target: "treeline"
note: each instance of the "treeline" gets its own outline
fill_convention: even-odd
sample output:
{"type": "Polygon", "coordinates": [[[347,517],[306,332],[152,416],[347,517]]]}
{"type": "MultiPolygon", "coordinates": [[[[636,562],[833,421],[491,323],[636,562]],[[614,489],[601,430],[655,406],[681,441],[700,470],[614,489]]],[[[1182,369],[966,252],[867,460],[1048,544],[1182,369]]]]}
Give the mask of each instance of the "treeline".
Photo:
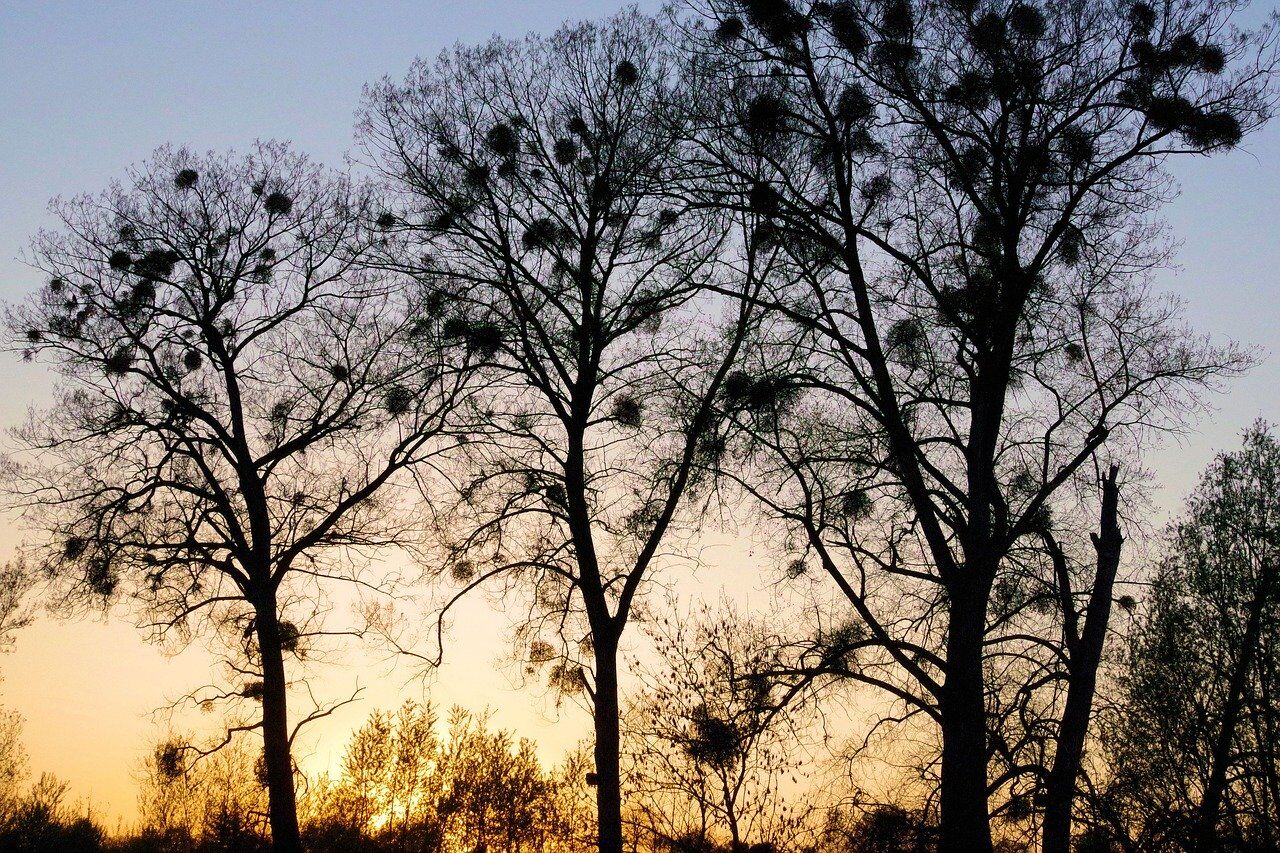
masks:
{"type": "MultiPolygon", "coordinates": [[[[545,769],[535,755],[533,743],[504,730],[491,730],[487,716],[453,708],[443,728],[433,705],[407,702],[395,712],[375,711],[349,739],[336,778],[324,773],[300,781],[299,817],[305,849],[322,853],[394,851],[583,851],[595,849],[594,805],[586,779],[590,764],[585,749],[570,753],[559,767],[545,769]]],[[[68,801],[69,785],[46,773],[24,790],[20,782],[27,761],[17,746],[20,722],[10,713],[4,720],[5,766],[14,772],[0,799],[0,848],[9,851],[126,851],[130,853],[203,853],[207,851],[269,851],[271,847],[260,752],[235,743],[192,764],[183,764],[176,741],[159,742],[146,758],[140,778],[137,824],[108,829],[88,804],[68,801]]],[[[694,789],[657,798],[642,784],[628,785],[628,823],[641,849],[696,853],[832,850],[866,851],[927,849],[934,829],[903,807],[883,806],[863,810],[803,808],[774,794],[743,796],[741,810],[795,811],[795,816],[769,827],[752,824],[754,843],[732,842],[715,817],[671,831],[681,815],[689,817],[703,806],[694,789]]],[[[703,761],[698,747],[687,741],[688,760],[703,761]]]]}
{"type": "MultiPolygon", "coordinates": [[[[652,17],[633,10],[540,36],[457,47],[369,87],[357,115],[359,177],[328,171],[279,142],[211,155],[166,146],[103,193],[53,203],[57,226],[34,237],[29,259],[46,284],[7,316],[14,347],[61,377],[54,403],[23,426],[4,481],[33,531],[16,572],[39,577],[56,600],[128,611],[160,643],[204,642],[225,655],[224,679],[185,700],[226,714],[226,736],[169,744],[164,765],[180,775],[257,732],[272,849],[298,852],[322,830],[385,841],[410,824],[440,845],[458,831],[427,791],[400,823],[413,789],[389,782],[373,824],[307,823],[291,748],[299,729],[356,697],[318,697],[305,687],[310,657],[357,635],[430,665],[446,654],[455,604],[485,592],[520,624],[515,641],[530,676],[591,711],[592,841],[604,853],[691,837],[737,849],[802,847],[813,809],[784,808],[788,775],[827,713],[871,703],[882,710],[853,754],[911,805],[887,812],[855,780],[824,826],[868,849],[1069,850],[1075,842],[1129,849],[1263,849],[1274,843],[1276,779],[1271,722],[1276,538],[1265,426],[1209,474],[1152,566],[1124,547],[1145,494],[1141,455],[1156,436],[1186,427],[1214,389],[1252,364],[1250,351],[1198,336],[1150,279],[1171,257],[1159,212],[1174,192],[1169,160],[1230,150],[1267,121],[1275,100],[1276,29],[1238,30],[1235,0],[1082,2],[698,0],[652,17]],[[770,611],[740,617],[717,605],[693,622],[666,613],[658,591],[683,592],[712,525],[761,538],[787,592],[770,611]],[[443,599],[430,613],[403,613],[395,604],[424,584],[443,599]],[[339,625],[330,603],[343,587],[362,599],[355,622],[339,625]],[[627,662],[649,631],[662,664],[627,662]],[[423,575],[387,569],[390,554],[409,554],[423,575]],[[1120,629],[1129,634],[1128,661],[1108,665],[1120,629]],[[650,686],[629,696],[629,674],[650,686]]],[[[548,802],[544,838],[563,832],[548,802]]]]}
{"type": "MultiPolygon", "coordinates": [[[[591,815],[581,756],[570,756],[562,767],[544,771],[528,740],[516,740],[508,731],[490,731],[487,718],[454,708],[443,736],[433,707],[408,703],[394,713],[375,712],[350,739],[336,779],[324,774],[305,783],[300,799],[301,834],[308,851],[413,850],[470,851],[476,850],[583,851],[592,846],[591,815]]],[[[218,753],[215,760],[180,766],[173,743],[160,745],[152,757],[141,809],[142,832],[129,849],[165,851],[177,850],[270,849],[265,791],[260,781],[258,755],[242,748],[218,753]]]]}

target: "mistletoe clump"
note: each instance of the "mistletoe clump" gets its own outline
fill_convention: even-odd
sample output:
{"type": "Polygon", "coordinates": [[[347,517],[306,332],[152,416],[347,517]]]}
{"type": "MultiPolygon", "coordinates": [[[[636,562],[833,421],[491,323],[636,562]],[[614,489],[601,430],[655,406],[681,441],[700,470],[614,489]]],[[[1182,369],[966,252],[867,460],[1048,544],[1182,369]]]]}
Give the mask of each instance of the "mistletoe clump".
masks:
{"type": "Polygon", "coordinates": [[[414,397],[412,392],[404,385],[397,384],[390,387],[384,395],[384,406],[387,412],[394,417],[398,417],[408,413],[412,408],[414,397]]]}
{"type": "Polygon", "coordinates": [[[293,210],[293,200],[287,195],[278,191],[274,191],[266,196],[264,203],[265,210],[271,215],[282,216],[288,215],[293,210]]]}
{"type": "Polygon", "coordinates": [[[111,376],[124,376],[134,364],[134,351],[126,346],[119,346],[104,359],[104,368],[106,373],[111,376]]]}
{"type": "Polygon", "coordinates": [[[781,199],[779,194],[768,182],[758,181],[753,184],[748,194],[748,206],[752,212],[765,216],[771,216],[777,213],[781,199]]]}
{"type": "Polygon", "coordinates": [[[522,246],[527,250],[537,250],[544,251],[552,249],[561,238],[560,230],[554,221],[548,217],[540,217],[531,221],[523,233],[521,239],[522,246]]]}
{"type": "Polygon", "coordinates": [[[859,17],[856,5],[850,0],[842,0],[826,8],[825,15],[833,39],[846,51],[854,57],[860,56],[868,47],[868,39],[859,17]]]}
{"type": "Polygon", "coordinates": [[[1006,45],[1007,39],[1007,22],[1001,15],[993,11],[985,13],[972,24],[969,33],[970,43],[979,50],[991,54],[999,53],[1006,45]]]}
{"type": "Polygon", "coordinates": [[[904,40],[910,37],[914,24],[912,9],[909,0],[891,0],[886,4],[882,17],[881,26],[883,34],[890,39],[904,40]]]}
{"type": "Polygon", "coordinates": [[[551,688],[566,695],[575,695],[583,692],[587,685],[586,676],[582,667],[564,663],[557,663],[551,669],[548,676],[548,683],[551,688]]]}
{"type": "Polygon", "coordinates": [[[743,410],[753,414],[776,414],[787,410],[793,405],[798,395],[798,389],[781,377],[768,375],[754,376],[745,371],[735,371],[727,376],[722,392],[724,399],[731,408],[743,410]]]}
{"type": "Polygon", "coordinates": [[[1046,22],[1043,12],[1034,5],[1019,3],[1010,10],[1008,20],[1010,28],[1019,36],[1028,39],[1038,39],[1044,36],[1047,28],[1046,22]]]}
{"type": "Polygon", "coordinates": [[[990,102],[992,94],[991,87],[986,75],[977,70],[969,69],[962,72],[955,81],[944,90],[944,96],[947,101],[959,107],[974,110],[982,108],[990,102]]]}
{"type": "Polygon", "coordinates": [[[179,255],[174,251],[159,249],[154,249],[147,252],[133,263],[133,272],[145,280],[162,280],[170,278],[179,259],[179,255]]]}
{"type": "Polygon", "coordinates": [[[869,120],[875,114],[875,108],[865,88],[858,83],[852,83],[844,87],[837,99],[835,111],[836,117],[846,124],[861,124],[869,120]]]}
{"type": "Polygon", "coordinates": [[[467,583],[474,579],[476,575],[476,570],[474,565],[470,560],[461,559],[453,561],[450,565],[450,575],[457,583],[467,583]]]}
{"type": "Polygon", "coordinates": [[[917,364],[924,352],[926,341],[924,324],[918,319],[908,318],[896,322],[890,327],[885,339],[888,350],[904,364],[913,365],[917,364]]]}
{"type": "Polygon", "coordinates": [[[88,546],[87,540],[81,537],[71,536],[64,542],[62,555],[64,560],[69,561],[75,561],[84,554],[88,546]]]}
{"type": "Polygon", "coordinates": [[[484,187],[489,181],[491,170],[488,164],[478,163],[468,166],[464,171],[464,180],[469,186],[477,188],[484,187]]]}
{"type": "Polygon", "coordinates": [[[1202,148],[1234,147],[1242,138],[1242,129],[1239,121],[1231,112],[1202,110],[1182,96],[1152,96],[1145,107],[1146,118],[1154,128],[1163,132],[1176,132],[1191,145],[1202,148]]]}
{"type": "Polygon", "coordinates": [[[690,758],[696,762],[718,767],[727,766],[737,755],[742,736],[733,722],[714,716],[704,704],[695,709],[691,721],[691,729],[685,749],[690,758]]]}
{"type": "Polygon", "coordinates": [[[751,25],[775,45],[784,46],[790,43],[807,29],[807,21],[788,0],[742,0],[742,6],[751,25]]]}
{"type": "Polygon", "coordinates": [[[518,136],[514,128],[506,122],[498,122],[487,132],[485,140],[487,147],[496,154],[502,157],[507,158],[514,156],[518,151],[519,143],[518,136]]]}
{"type": "Polygon", "coordinates": [[[300,629],[292,622],[282,620],[278,624],[278,631],[280,644],[283,651],[291,653],[298,653],[300,647],[301,633],[300,629]]]}
{"type": "Polygon", "coordinates": [[[476,354],[483,358],[492,358],[501,347],[503,338],[499,327],[492,323],[483,321],[473,321],[463,317],[454,317],[445,321],[442,327],[442,334],[445,338],[462,340],[468,351],[476,354]]]}
{"type": "Polygon", "coordinates": [[[823,667],[834,669],[846,669],[851,666],[858,647],[868,639],[869,634],[864,624],[854,621],[848,621],[819,636],[817,644],[823,667]]]}
{"type": "Polygon", "coordinates": [[[554,646],[543,640],[535,640],[530,644],[529,655],[529,661],[534,664],[540,664],[547,663],[556,659],[558,654],[554,646]]]}
{"type": "Polygon", "coordinates": [[[1129,20],[1135,32],[1141,34],[1147,34],[1152,30],[1156,22],[1156,13],[1153,7],[1145,2],[1136,2],[1131,5],[1128,15],[1129,20]]]}
{"type": "Polygon", "coordinates": [[[621,395],[614,400],[611,416],[615,421],[622,425],[636,430],[642,425],[643,415],[643,404],[636,397],[629,395],[621,395]]]}
{"type": "Polygon", "coordinates": [[[85,574],[85,583],[93,592],[105,599],[112,595],[118,584],[118,578],[104,558],[97,558],[89,562],[85,574]]]}
{"type": "Polygon", "coordinates": [[[742,117],[742,124],[749,137],[758,142],[772,141],[786,134],[790,128],[790,109],[785,99],[774,92],[764,92],[755,96],[748,102],[742,117]]]}
{"type": "Polygon", "coordinates": [[[585,120],[579,115],[575,115],[569,119],[566,126],[571,133],[583,139],[589,139],[591,135],[591,131],[585,120]]]}
{"type": "Polygon", "coordinates": [[[577,158],[578,154],[578,146],[572,139],[566,138],[560,138],[555,140],[553,147],[553,156],[556,162],[563,166],[571,165],[577,158]]]}
{"type": "Polygon", "coordinates": [[[865,518],[872,512],[872,500],[865,489],[854,488],[844,494],[841,498],[840,508],[843,515],[847,518],[855,520],[865,518]]]}
{"type": "Polygon", "coordinates": [[[1070,266],[1074,266],[1079,263],[1082,258],[1084,249],[1084,235],[1078,227],[1070,226],[1064,230],[1058,244],[1058,255],[1063,264],[1070,266]]]}
{"type": "Polygon", "coordinates": [[[718,41],[724,44],[729,44],[734,42],[741,38],[745,31],[745,25],[741,18],[734,16],[729,16],[720,22],[717,27],[715,32],[715,36],[718,41]]]}
{"type": "Polygon", "coordinates": [[[164,779],[172,781],[182,776],[185,771],[183,760],[185,749],[184,745],[174,742],[167,742],[157,748],[155,754],[155,764],[160,776],[164,779]]]}
{"type": "Polygon", "coordinates": [[[615,66],[615,78],[620,85],[624,86],[630,86],[636,83],[639,79],[639,72],[635,64],[628,60],[622,60],[615,66]]]}

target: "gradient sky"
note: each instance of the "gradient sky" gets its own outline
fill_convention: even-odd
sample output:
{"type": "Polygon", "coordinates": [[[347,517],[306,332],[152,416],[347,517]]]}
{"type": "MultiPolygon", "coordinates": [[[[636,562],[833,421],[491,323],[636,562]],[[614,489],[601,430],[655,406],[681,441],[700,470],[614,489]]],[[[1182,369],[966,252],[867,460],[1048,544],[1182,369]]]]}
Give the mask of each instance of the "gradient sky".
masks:
{"type": "MultiPolygon", "coordinates": [[[[164,142],[204,149],[242,145],[256,138],[288,139],[319,160],[340,166],[351,143],[352,118],[363,85],[385,74],[401,76],[415,56],[431,56],[450,43],[552,28],[567,18],[598,16],[622,7],[616,0],[467,0],[463,2],[24,2],[3,0],[0,11],[0,300],[16,301],[35,289],[40,279],[19,260],[24,244],[36,229],[49,223],[45,204],[53,196],[95,191],[164,142]]],[[[1239,432],[1258,416],[1280,423],[1280,209],[1280,123],[1229,155],[1182,160],[1175,169],[1184,191],[1167,216],[1182,245],[1178,268],[1161,275],[1159,284],[1185,298],[1189,322],[1199,330],[1256,347],[1264,362],[1213,402],[1215,411],[1181,442],[1163,447],[1147,460],[1160,482],[1159,506],[1174,506],[1216,449],[1234,445],[1239,432]]],[[[195,648],[171,659],[142,644],[136,631],[123,621],[65,621],[46,616],[20,636],[14,654],[0,661],[0,701],[27,717],[26,741],[35,773],[48,769],[69,780],[110,821],[134,814],[133,778],[144,743],[164,730],[151,711],[205,680],[209,660],[195,648]]],[[[518,689],[503,665],[505,621],[476,600],[456,619],[448,665],[426,684],[360,655],[325,668],[321,685],[335,693],[357,681],[369,688],[364,702],[337,715],[324,730],[340,736],[372,710],[429,692],[438,703],[496,708],[498,722],[536,738],[551,761],[587,732],[585,717],[570,709],[558,715],[545,699],[518,689]]],[[[47,394],[50,379],[43,369],[10,359],[0,371],[0,426],[10,427],[47,394]]],[[[712,589],[726,579],[762,598],[768,579],[738,546],[725,545],[720,567],[702,578],[700,588],[712,589]]],[[[309,748],[304,766],[326,767],[341,749],[341,737],[309,748]]],[[[0,548],[7,552],[19,535],[9,519],[0,515],[0,548]]],[[[1274,2],[1262,2],[1247,16],[1254,21],[1275,10],[1274,2]]]]}

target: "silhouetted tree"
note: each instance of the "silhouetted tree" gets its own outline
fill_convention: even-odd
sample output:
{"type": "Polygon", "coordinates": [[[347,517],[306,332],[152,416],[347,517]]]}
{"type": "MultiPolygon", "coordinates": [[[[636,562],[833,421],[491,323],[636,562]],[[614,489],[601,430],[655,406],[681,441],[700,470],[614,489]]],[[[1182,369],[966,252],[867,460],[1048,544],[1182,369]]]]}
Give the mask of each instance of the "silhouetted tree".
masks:
{"type": "Polygon", "coordinates": [[[487,585],[529,605],[529,664],[548,673],[552,688],[585,696],[593,713],[600,851],[622,850],[619,774],[619,644],[657,561],[678,549],[706,448],[715,441],[716,402],[751,316],[749,304],[727,307],[702,289],[714,277],[730,290],[749,288],[753,276],[714,265],[727,231],[719,220],[688,207],[679,195],[681,116],[675,64],[654,21],[631,11],[604,22],[566,27],[550,37],[456,49],[434,63],[419,62],[404,83],[385,82],[369,94],[362,133],[405,210],[387,216],[397,229],[420,237],[426,257],[401,260],[438,287],[445,329],[491,365],[482,415],[489,428],[469,441],[459,478],[462,500],[443,528],[452,550],[451,571],[465,593],[487,585]],[[719,313],[728,313],[728,329],[715,329],[719,313]]]}
{"type": "Polygon", "coordinates": [[[0,651],[10,651],[16,632],[30,624],[32,616],[26,601],[36,582],[36,577],[27,566],[20,562],[10,562],[0,568],[0,651]]]}
{"type": "Polygon", "coordinates": [[[1130,640],[1120,700],[1103,733],[1113,771],[1100,793],[1103,816],[1109,810],[1129,842],[1150,848],[1174,845],[1198,851],[1274,848],[1280,841],[1280,769],[1275,746],[1280,735],[1280,507],[1280,445],[1266,424],[1258,423],[1245,432],[1242,450],[1220,454],[1204,473],[1181,518],[1172,527],[1150,595],[1130,640]]]}
{"type": "Polygon", "coordinates": [[[275,850],[299,850],[291,744],[299,725],[332,709],[321,705],[290,728],[285,655],[301,658],[323,632],[324,591],[332,581],[375,592],[393,579],[364,576],[364,558],[389,546],[415,540],[419,524],[383,489],[404,482],[406,470],[437,453],[443,416],[460,393],[463,355],[413,303],[414,290],[397,276],[369,271],[364,261],[382,237],[369,193],[277,144],[259,144],[247,155],[202,155],[166,147],[103,194],[53,204],[61,229],[34,238],[31,263],[49,278],[29,304],[8,312],[8,327],[30,356],[45,357],[63,381],[52,404],[18,432],[27,449],[10,481],[43,538],[32,545],[32,560],[65,586],[104,602],[127,596],[158,638],[224,638],[239,684],[192,694],[202,704],[228,699],[261,711],[232,724],[226,734],[261,728],[275,850]]]}
{"type": "MultiPolygon", "coordinates": [[[[0,807],[8,808],[17,798],[20,786],[29,771],[27,754],[22,741],[23,718],[15,711],[0,706],[0,807]]],[[[26,597],[33,587],[35,577],[20,563],[10,563],[0,568],[0,651],[10,651],[15,632],[29,624],[32,618],[26,604],[26,597]]]]}
{"type": "Polygon", "coordinates": [[[738,615],[730,605],[723,603],[686,616],[664,617],[652,631],[659,665],[636,665],[643,686],[624,717],[624,781],[631,798],[628,819],[655,848],[680,838],[698,837],[711,844],[721,839],[733,850],[744,850],[754,844],[770,844],[776,851],[791,850],[800,844],[810,815],[799,799],[791,800],[781,790],[788,781],[795,789],[803,760],[801,703],[787,700],[788,684],[777,675],[789,669],[783,659],[786,644],[777,636],[738,615]]]}
{"type": "Polygon", "coordinates": [[[29,772],[29,759],[22,739],[23,719],[18,713],[10,709],[0,709],[0,803],[6,808],[16,800],[22,785],[29,772]]]}
{"type": "Polygon", "coordinates": [[[17,853],[92,853],[101,849],[106,832],[94,820],[87,808],[82,812],[66,803],[68,784],[45,772],[22,796],[5,804],[0,813],[0,849],[17,853]]]}
{"type": "Polygon", "coordinates": [[[370,834],[376,827],[402,843],[415,836],[421,839],[441,838],[442,830],[434,806],[440,799],[440,747],[434,730],[437,720],[433,707],[407,703],[395,714],[376,712],[352,738],[343,760],[341,780],[332,794],[332,813],[359,833],[370,834]]]}
{"type": "Polygon", "coordinates": [[[931,853],[939,849],[936,844],[936,828],[926,821],[923,813],[895,805],[882,804],[859,809],[834,812],[823,830],[819,849],[828,849],[851,853],[931,853]]]}
{"type": "Polygon", "coordinates": [[[456,707],[451,713],[447,732],[441,739],[435,733],[436,715],[431,706],[408,702],[395,715],[376,711],[350,741],[337,779],[320,779],[308,805],[309,816],[304,830],[311,850],[432,850],[470,852],[475,850],[530,851],[579,851],[584,820],[564,788],[583,785],[580,768],[567,778],[542,768],[529,741],[489,728],[487,715],[477,715],[456,707]]]}
{"type": "MultiPolygon", "coordinates": [[[[797,4],[786,0],[703,0],[684,21],[693,71],[706,201],[761,216],[754,243],[791,260],[792,272],[769,282],[776,345],[760,356],[731,403],[768,459],[737,478],[797,531],[796,549],[810,554],[835,581],[882,650],[852,677],[886,690],[941,732],[939,804],[943,848],[991,851],[988,796],[1013,780],[989,770],[987,664],[1004,654],[1057,654],[1059,630],[1029,634],[992,618],[992,591],[1026,571],[1010,567],[1072,504],[1073,485],[1091,491],[1111,459],[1129,457],[1143,436],[1176,425],[1204,388],[1247,364],[1239,352],[1210,347],[1184,330],[1175,304],[1151,292],[1146,275],[1167,253],[1152,218],[1173,189],[1161,163],[1173,155],[1229,149],[1266,120],[1272,101],[1273,31],[1239,35],[1229,25],[1240,4],[1208,0],[1176,4],[851,0],[797,4]],[[769,401],[783,400],[793,415],[779,424],[769,401]]],[[[1070,836],[1059,819],[1045,826],[1048,849],[1063,851],[1070,836]]],[[[1072,612],[1081,613],[1092,592],[1087,574],[1072,586],[1072,612]]],[[[1051,560],[1037,559],[1050,606],[1058,599],[1051,560]]],[[[1056,729],[1060,699],[1035,716],[1056,729]]]]}
{"type": "Polygon", "coordinates": [[[198,851],[265,851],[271,848],[267,822],[268,808],[267,797],[260,779],[260,756],[242,743],[233,743],[195,764],[184,760],[185,739],[173,737],[158,742],[144,762],[139,780],[139,840],[150,842],[166,853],[194,853],[198,851]]]}

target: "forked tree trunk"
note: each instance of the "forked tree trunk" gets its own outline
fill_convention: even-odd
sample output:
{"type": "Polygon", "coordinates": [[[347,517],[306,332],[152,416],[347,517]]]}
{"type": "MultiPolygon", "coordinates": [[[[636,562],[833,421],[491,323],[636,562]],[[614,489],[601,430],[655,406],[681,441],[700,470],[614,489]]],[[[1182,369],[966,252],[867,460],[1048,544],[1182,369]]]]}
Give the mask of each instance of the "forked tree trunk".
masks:
{"type": "Polygon", "coordinates": [[[264,758],[269,804],[269,818],[273,850],[277,853],[298,853],[302,851],[297,813],[287,714],[287,691],[280,632],[274,601],[257,607],[255,620],[263,677],[263,694],[262,699],[264,758]]]}
{"type": "Polygon", "coordinates": [[[1096,676],[1102,655],[1110,614],[1114,583],[1120,559],[1123,540],[1118,523],[1118,469],[1113,465],[1103,484],[1103,495],[1098,534],[1092,538],[1096,554],[1096,569],[1083,630],[1074,644],[1068,641],[1069,683],[1067,697],[1056,741],[1053,763],[1047,779],[1043,835],[1043,853],[1070,853],[1072,811],[1096,686],[1096,676]]]}
{"type": "Polygon", "coordinates": [[[982,646],[985,624],[985,597],[979,585],[965,584],[952,591],[948,625],[946,674],[940,710],[943,742],[941,771],[940,816],[941,850],[992,853],[992,843],[987,799],[985,686],[982,664],[982,646]]]}

